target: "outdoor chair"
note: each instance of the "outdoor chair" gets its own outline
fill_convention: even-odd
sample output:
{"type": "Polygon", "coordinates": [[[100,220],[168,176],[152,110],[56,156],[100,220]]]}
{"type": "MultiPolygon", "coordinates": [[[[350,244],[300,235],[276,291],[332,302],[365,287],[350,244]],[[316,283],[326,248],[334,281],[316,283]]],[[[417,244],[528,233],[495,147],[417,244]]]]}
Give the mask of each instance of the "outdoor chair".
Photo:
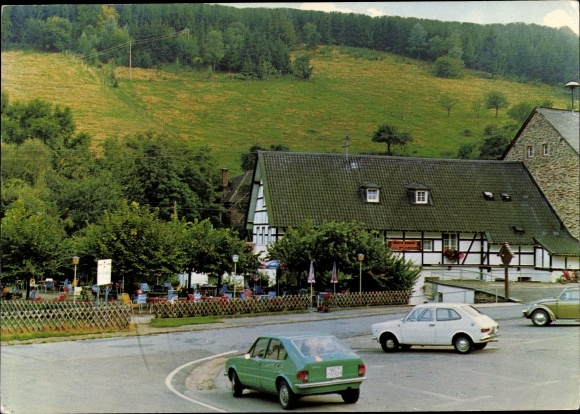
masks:
{"type": "Polygon", "coordinates": [[[136,299],[134,300],[134,304],[138,306],[139,307],[139,311],[141,314],[143,306],[143,305],[147,306],[147,295],[142,293],[140,294],[138,294],[136,299]]]}

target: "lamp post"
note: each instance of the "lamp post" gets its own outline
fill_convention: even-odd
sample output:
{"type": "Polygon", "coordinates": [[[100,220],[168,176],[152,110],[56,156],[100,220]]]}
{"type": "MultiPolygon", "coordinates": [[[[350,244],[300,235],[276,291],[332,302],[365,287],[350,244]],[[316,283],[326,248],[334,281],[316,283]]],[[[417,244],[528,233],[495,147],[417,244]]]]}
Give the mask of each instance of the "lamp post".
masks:
{"type": "Polygon", "coordinates": [[[76,278],[77,274],[77,266],[79,262],[79,257],[77,256],[73,256],[72,261],[73,266],[74,264],[74,269],[73,288],[73,303],[76,303],[76,288],[77,282],[76,278]]]}
{"type": "Polygon", "coordinates": [[[571,90],[572,102],[572,112],[574,112],[574,89],[580,86],[580,83],[572,81],[573,82],[569,82],[564,86],[571,90]]]}
{"type": "Polygon", "coordinates": [[[362,295],[362,262],[364,259],[364,254],[360,254],[360,252],[357,256],[357,258],[359,262],[359,295],[362,295]]]}
{"type": "Polygon", "coordinates": [[[235,255],[232,255],[232,260],[234,264],[234,288],[233,297],[235,300],[236,294],[236,270],[237,264],[239,257],[237,254],[233,254],[235,255]]]}

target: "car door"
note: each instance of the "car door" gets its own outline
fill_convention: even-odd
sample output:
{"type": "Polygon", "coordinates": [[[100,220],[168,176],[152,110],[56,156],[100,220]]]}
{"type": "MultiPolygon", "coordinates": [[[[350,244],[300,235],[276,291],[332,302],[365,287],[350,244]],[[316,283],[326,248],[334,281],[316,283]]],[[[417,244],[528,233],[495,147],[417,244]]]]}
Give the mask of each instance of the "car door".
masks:
{"type": "Polygon", "coordinates": [[[436,344],[436,330],[434,316],[434,309],[431,307],[422,307],[409,314],[401,325],[401,343],[408,344],[436,344]]]}
{"type": "Polygon", "coordinates": [[[272,338],[269,344],[266,352],[265,357],[261,363],[260,378],[261,383],[260,386],[264,391],[272,392],[276,392],[276,379],[279,372],[284,370],[287,357],[287,353],[282,342],[278,339],[272,338]]]}
{"type": "Polygon", "coordinates": [[[450,307],[442,307],[436,309],[435,319],[436,317],[436,341],[438,345],[451,345],[453,336],[456,332],[463,330],[468,326],[468,322],[462,318],[460,314],[454,309],[450,307]]]}
{"type": "Polygon", "coordinates": [[[240,380],[246,387],[256,389],[261,389],[261,383],[262,371],[264,359],[270,338],[261,337],[257,339],[250,351],[249,356],[246,360],[243,369],[239,373],[240,380]]]}
{"type": "Polygon", "coordinates": [[[561,294],[557,302],[557,306],[556,317],[559,319],[575,319],[580,318],[580,290],[569,290],[571,291],[566,291],[561,294]]]}

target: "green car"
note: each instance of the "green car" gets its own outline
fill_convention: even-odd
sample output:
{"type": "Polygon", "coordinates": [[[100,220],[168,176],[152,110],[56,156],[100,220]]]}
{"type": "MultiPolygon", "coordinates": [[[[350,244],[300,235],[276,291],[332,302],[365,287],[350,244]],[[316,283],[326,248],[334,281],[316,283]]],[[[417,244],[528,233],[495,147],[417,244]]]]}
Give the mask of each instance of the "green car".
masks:
{"type": "Polygon", "coordinates": [[[365,377],[366,368],[363,362],[354,351],[333,335],[317,333],[291,333],[259,336],[246,354],[228,358],[225,364],[225,374],[230,380],[232,395],[237,398],[242,397],[244,388],[278,395],[280,405],[285,409],[292,409],[301,396],[339,393],[345,403],[357,403],[360,393],[360,386],[365,377]]]}
{"type": "Polygon", "coordinates": [[[533,324],[537,326],[545,326],[558,319],[580,319],[580,286],[564,288],[558,297],[542,299],[533,302],[523,313],[524,317],[532,320],[533,324]]]}

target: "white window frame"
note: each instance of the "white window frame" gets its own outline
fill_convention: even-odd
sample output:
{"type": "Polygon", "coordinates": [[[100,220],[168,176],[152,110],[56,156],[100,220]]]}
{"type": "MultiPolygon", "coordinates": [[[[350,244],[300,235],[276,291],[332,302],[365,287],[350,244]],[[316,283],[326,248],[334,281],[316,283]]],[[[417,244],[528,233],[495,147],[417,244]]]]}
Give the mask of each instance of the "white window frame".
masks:
{"type": "Polygon", "coordinates": [[[372,203],[379,203],[380,191],[378,188],[367,188],[366,191],[366,198],[367,202],[372,203]]]}
{"type": "Polygon", "coordinates": [[[457,233],[444,233],[443,236],[443,249],[453,249],[458,250],[458,237],[457,233]]]}
{"type": "Polygon", "coordinates": [[[433,249],[433,242],[432,240],[428,240],[424,239],[422,242],[422,247],[423,251],[432,251],[433,249]]]}
{"type": "Polygon", "coordinates": [[[528,145],[526,148],[527,158],[533,158],[533,147],[532,145],[528,145]]]}
{"type": "Polygon", "coordinates": [[[545,156],[549,155],[549,147],[547,143],[543,143],[542,146],[542,154],[545,156]]]}
{"type": "Polygon", "coordinates": [[[415,203],[418,204],[427,204],[428,202],[429,192],[426,190],[416,190],[415,193],[415,203]]]}

